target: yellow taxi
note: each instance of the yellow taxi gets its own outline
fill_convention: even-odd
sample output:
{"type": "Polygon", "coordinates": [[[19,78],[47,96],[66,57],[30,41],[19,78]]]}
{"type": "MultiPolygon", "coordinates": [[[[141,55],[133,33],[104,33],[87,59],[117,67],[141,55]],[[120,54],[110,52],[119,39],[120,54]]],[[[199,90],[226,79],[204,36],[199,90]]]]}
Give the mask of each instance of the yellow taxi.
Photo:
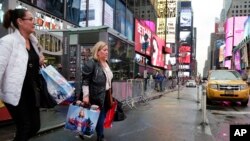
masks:
{"type": "Polygon", "coordinates": [[[243,80],[241,76],[237,71],[233,70],[211,70],[208,75],[207,79],[207,83],[205,84],[207,100],[207,104],[211,104],[212,101],[222,101],[241,102],[242,107],[243,106],[247,106],[249,98],[249,91],[248,84],[243,80]]]}

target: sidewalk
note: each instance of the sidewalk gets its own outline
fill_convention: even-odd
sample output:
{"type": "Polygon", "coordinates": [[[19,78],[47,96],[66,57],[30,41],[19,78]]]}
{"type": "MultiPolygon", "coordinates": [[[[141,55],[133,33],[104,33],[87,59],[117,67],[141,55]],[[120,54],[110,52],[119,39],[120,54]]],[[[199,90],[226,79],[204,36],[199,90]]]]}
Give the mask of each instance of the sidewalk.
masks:
{"type": "MultiPolygon", "coordinates": [[[[143,115],[147,118],[152,118],[152,114],[155,115],[157,114],[157,117],[167,117],[163,119],[159,119],[160,121],[153,124],[152,125],[148,123],[144,126],[150,129],[157,130],[154,132],[160,132],[168,136],[169,140],[180,140],[191,141],[195,140],[200,141],[210,141],[214,140],[209,130],[200,125],[202,115],[200,111],[197,103],[194,99],[190,100],[190,94],[181,95],[180,99],[177,99],[177,91],[154,92],[146,97],[150,100],[161,97],[161,98],[156,100],[150,101],[151,109],[156,109],[148,111],[140,110],[140,108],[144,109],[147,108],[140,105],[141,104],[136,104],[136,108],[132,110],[128,109],[127,114],[127,119],[123,122],[119,122],[114,124],[113,128],[107,131],[107,136],[117,135],[116,137],[112,137],[112,140],[134,140],[133,136],[129,135],[135,133],[130,130],[138,130],[140,129],[124,126],[127,125],[133,125],[138,118],[143,115]],[[160,124],[161,129],[153,129],[158,126],[154,124],[160,124]],[[120,132],[122,126],[123,128],[122,130],[129,132],[128,133],[120,132]],[[166,131],[158,131],[163,129],[166,131]],[[162,105],[164,107],[158,107],[162,105]]],[[[68,107],[67,105],[57,105],[54,109],[46,110],[41,110],[41,128],[39,133],[47,132],[54,129],[63,127],[64,125],[68,107]]],[[[3,127],[0,128],[0,139],[4,141],[13,139],[14,133],[14,125],[3,127]]],[[[151,140],[156,140],[150,137],[151,133],[149,134],[146,133],[148,137],[148,141],[151,140]]],[[[150,121],[150,122],[154,122],[158,119],[150,121]]],[[[160,140],[164,139],[164,135],[163,138],[159,137],[160,140]]],[[[146,132],[144,131],[134,131],[137,132],[146,132]]],[[[138,136],[137,140],[140,138],[138,136]]],[[[139,125],[137,126],[143,126],[139,125]]],[[[146,123],[141,123],[142,124],[146,123]]]]}

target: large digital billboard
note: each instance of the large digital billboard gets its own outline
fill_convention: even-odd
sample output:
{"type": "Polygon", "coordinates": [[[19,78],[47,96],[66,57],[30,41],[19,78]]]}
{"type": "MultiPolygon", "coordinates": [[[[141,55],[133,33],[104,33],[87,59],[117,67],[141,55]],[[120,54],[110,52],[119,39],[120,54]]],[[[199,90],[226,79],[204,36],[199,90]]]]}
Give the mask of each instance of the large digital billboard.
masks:
{"type": "Polygon", "coordinates": [[[246,16],[242,17],[232,17],[227,19],[226,24],[226,44],[225,53],[225,57],[230,56],[232,56],[232,50],[233,46],[237,46],[244,37],[244,24],[247,18],[246,16]]]}
{"type": "MultiPolygon", "coordinates": [[[[102,21],[103,5],[103,1],[101,0],[97,0],[93,1],[89,1],[88,12],[88,26],[100,26],[102,25],[102,21]]],[[[87,16],[86,13],[87,13],[86,10],[87,10],[86,5],[86,0],[81,0],[81,2],[80,11],[81,9],[80,18],[79,26],[86,27],[87,16]]]]}
{"type": "Polygon", "coordinates": [[[179,38],[180,36],[179,42],[182,43],[186,43],[190,45],[192,45],[192,41],[191,38],[192,40],[191,35],[191,31],[180,31],[179,38]]]}
{"type": "Polygon", "coordinates": [[[192,47],[183,45],[179,47],[179,63],[182,64],[188,64],[192,61],[190,60],[191,58],[191,48],[192,47]]]}
{"type": "Polygon", "coordinates": [[[142,25],[136,18],[135,23],[135,34],[134,32],[135,36],[135,51],[136,51],[142,54],[146,54],[148,56],[152,55],[151,54],[151,32],[149,28],[144,25],[142,25]],[[146,50],[142,47],[145,42],[144,37],[145,34],[149,35],[148,36],[147,43],[148,41],[148,48],[147,46],[146,50]]]}
{"type": "Polygon", "coordinates": [[[154,66],[163,67],[165,66],[164,57],[162,53],[162,49],[163,49],[165,45],[165,41],[157,36],[153,34],[152,37],[152,49],[151,64],[154,66]]]}
{"type": "Polygon", "coordinates": [[[183,8],[181,9],[180,18],[180,26],[183,27],[190,27],[192,23],[192,13],[190,8],[183,8]]]}

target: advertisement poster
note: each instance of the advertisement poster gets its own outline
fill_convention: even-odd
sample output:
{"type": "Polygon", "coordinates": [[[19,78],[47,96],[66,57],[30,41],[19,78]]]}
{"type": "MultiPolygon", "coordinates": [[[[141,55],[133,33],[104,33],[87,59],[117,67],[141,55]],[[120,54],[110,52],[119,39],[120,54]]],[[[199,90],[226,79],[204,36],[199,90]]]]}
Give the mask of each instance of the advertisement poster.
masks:
{"type": "Polygon", "coordinates": [[[151,63],[153,66],[164,67],[165,65],[164,57],[162,53],[162,49],[165,45],[165,41],[161,39],[155,35],[152,35],[152,50],[151,63]]]}
{"type": "Polygon", "coordinates": [[[192,15],[191,10],[190,8],[184,8],[186,9],[181,9],[180,20],[180,26],[183,27],[190,27],[191,25],[192,20],[192,16],[190,15],[192,15]]]}
{"type": "Polygon", "coordinates": [[[151,32],[149,28],[143,25],[136,19],[135,22],[135,51],[136,51],[142,54],[146,54],[147,56],[151,56],[151,32]],[[145,42],[144,37],[145,34],[147,34],[148,38],[147,40],[148,44],[147,48],[146,49],[146,50],[142,47],[145,42]]]}
{"type": "Polygon", "coordinates": [[[167,31],[166,36],[166,42],[169,43],[175,43],[175,34],[176,26],[175,28],[176,24],[176,18],[167,18],[166,33],[167,31]]]}
{"type": "Polygon", "coordinates": [[[113,28],[114,23],[113,18],[114,14],[113,11],[114,11],[112,7],[108,4],[105,2],[105,8],[104,21],[104,25],[106,25],[112,28],[113,28]]]}
{"type": "Polygon", "coordinates": [[[101,0],[89,1],[89,12],[88,10],[89,14],[87,19],[86,10],[86,0],[81,0],[81,4],[80,9],[81,10],[79,26],[86,27],[86,21],[88,18],[88,26],[101,26],[102,24],[102,15],[103,5],[103,1],[101,0]]]}

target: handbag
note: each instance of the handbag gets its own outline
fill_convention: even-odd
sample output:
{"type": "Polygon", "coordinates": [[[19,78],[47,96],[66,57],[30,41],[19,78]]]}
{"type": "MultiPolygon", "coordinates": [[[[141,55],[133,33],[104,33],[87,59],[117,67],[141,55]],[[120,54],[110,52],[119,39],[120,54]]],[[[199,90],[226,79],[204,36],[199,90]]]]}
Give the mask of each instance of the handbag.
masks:
{"type": "Polygon", "coordinates": [[[116,99],[117,105],[117,106],[114,116],[114,121],[122,121],[126,119],[126,116],[124,111],[122,107],[123,107],[123,106],[122,102],[121,102],[117,100],[116,99]]]}
{"type": "Polygon", "coordinates": [[[66,129],[72,132],[89,137],[92,137],[94,134],[98,119],[100,114],[100,109],[95,106],[92,105],[90,108],[86,108],[79,105],[71,104],[70,105],[68,109],[65,125],[65,129],[66,129]]]}
{"type": "Polygon", "coordinates": [[[39,76],[39,80],[38,84],[34,82],[33,84],[32,82],[33,86],[36,99],[36,106],[40,108],[54,108],[57,104],[57,103],[49,93],[47,88],[47,84],[42,75],[40,73],[39,76]]]}

